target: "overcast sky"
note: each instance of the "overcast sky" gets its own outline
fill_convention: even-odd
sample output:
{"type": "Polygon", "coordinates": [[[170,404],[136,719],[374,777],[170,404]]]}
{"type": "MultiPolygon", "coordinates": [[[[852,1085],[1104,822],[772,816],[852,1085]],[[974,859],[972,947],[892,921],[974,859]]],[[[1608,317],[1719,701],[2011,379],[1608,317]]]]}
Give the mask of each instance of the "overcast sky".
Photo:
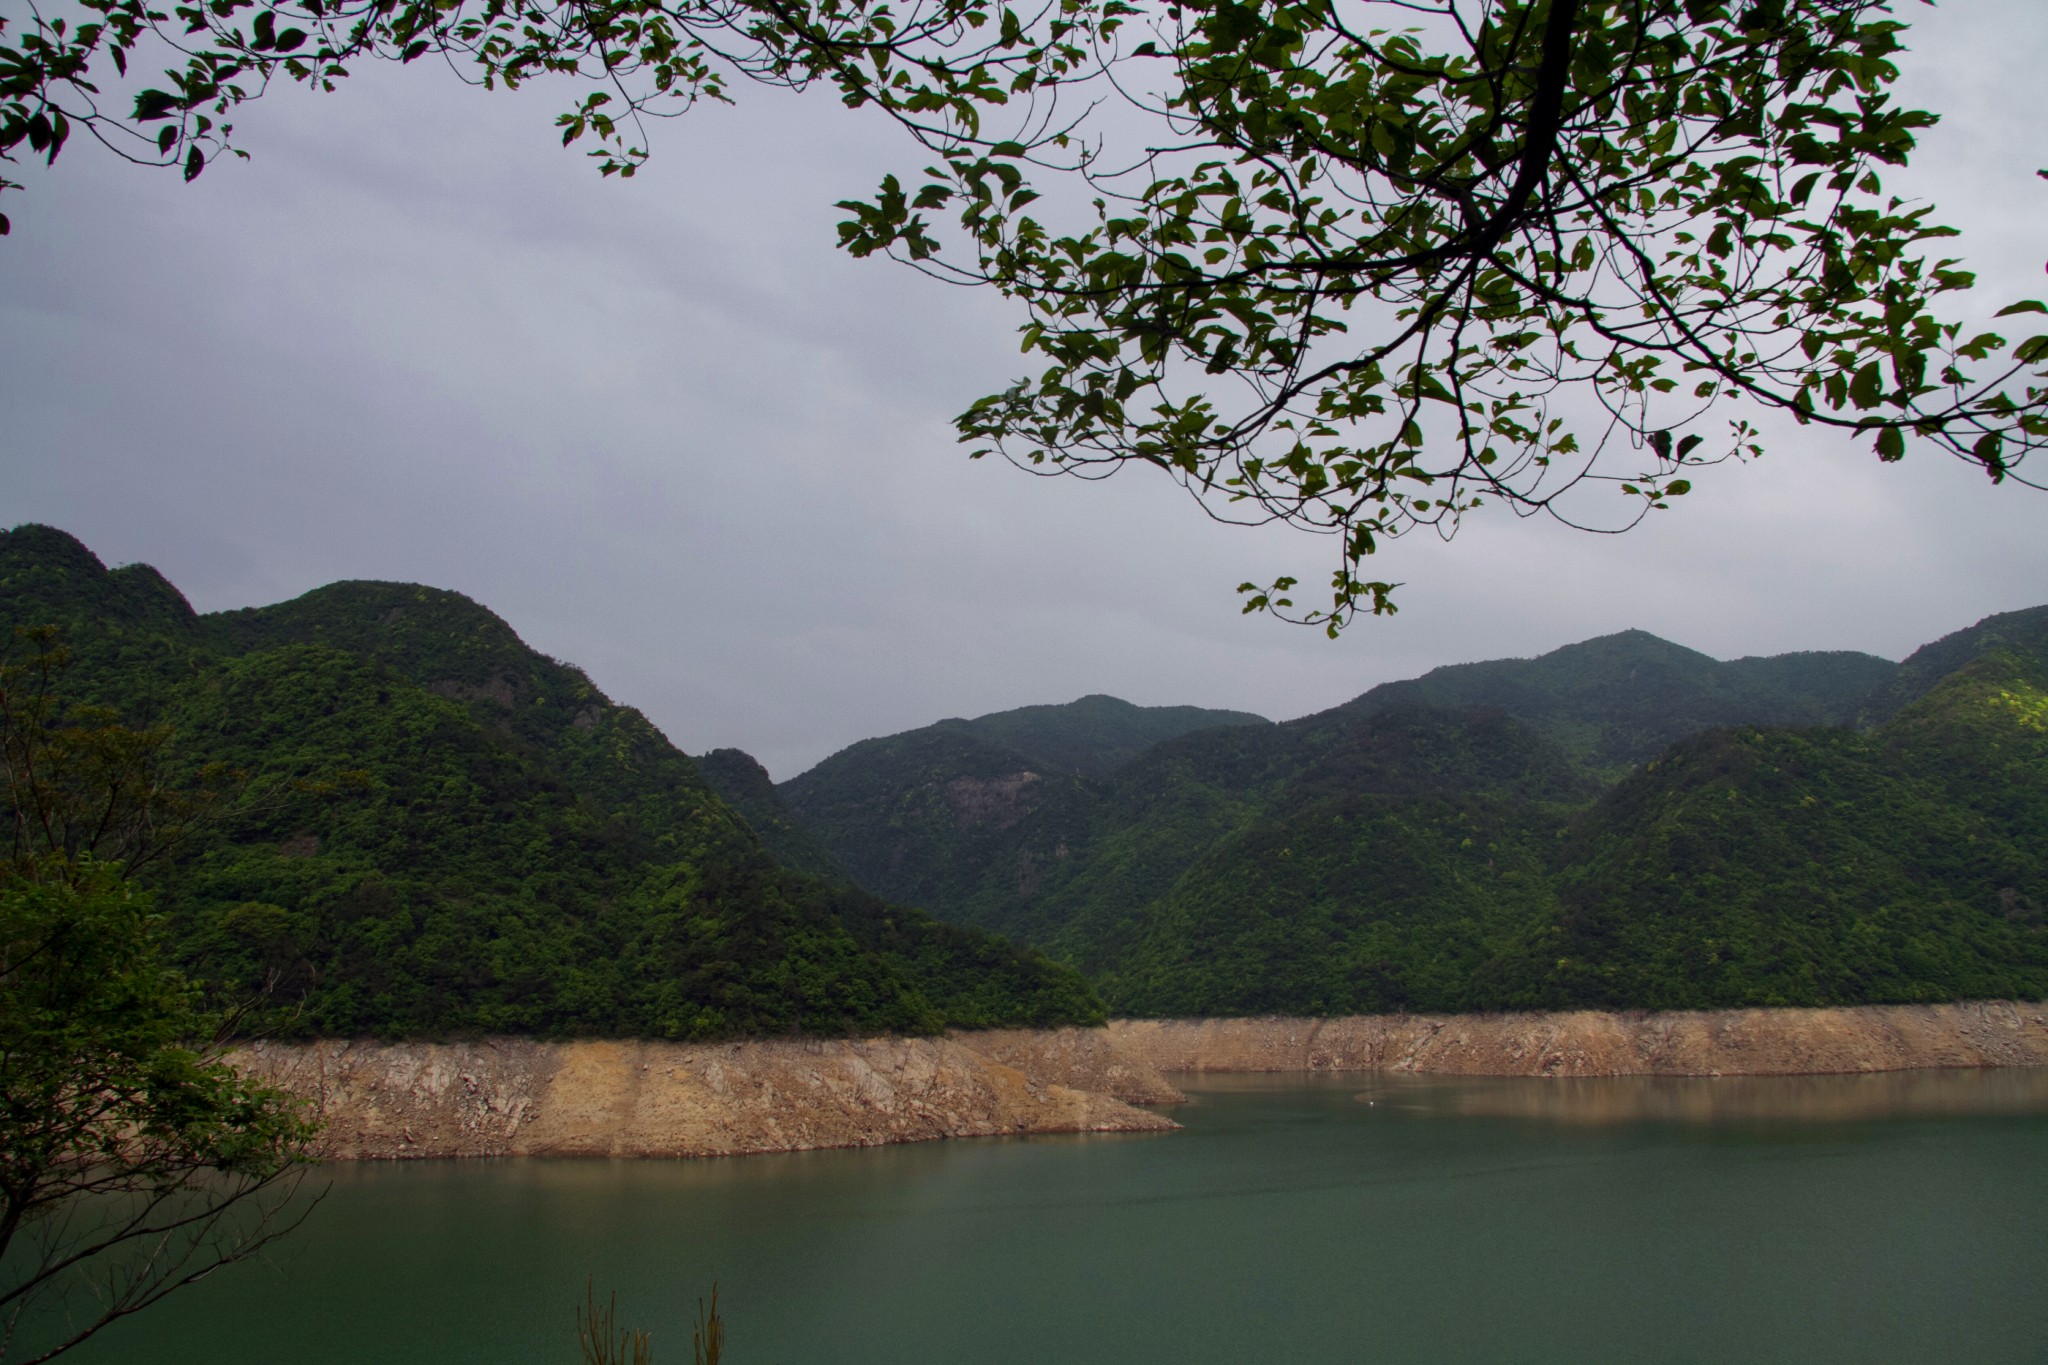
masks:
{"type": "MultiPolygon", "coordinates": [[[[193,184],[124,166],[82,140],[5,206],[16,227],[0,244],[0,525],[43,520],[77,534],[108,563],[154,563],[204,611],[274,602],[342,577],[411,580],[457,589],[495,609],[535,647],[584,666],[615,700],[641,707],[686,751],[739,745],[784,779],[854,740],[963,715],[1105,691],[1144,704],[1195,703],[1293,717],[1440,664],[1537,652],[1634,626],[1724,658],[1817,647],[1895,656],[1990,613],[2048,602],[2048,499],[1930,456],[1887,467],[1830,435],[1780,434],[1760,464],[1709,472],[1681,505],[1624,537],[1592,537],[1541,523],[1472,521],[1451,546],[1404,541],[1374,572],[1405,581],[1398,618],[1361,622],[1340,639],[1237,614],[1235,584],[1284,572],[1327,577],[1323,542],[1212,525],[1172,486],[1135,469],[1103,484],[1034,479],[999,463],[970,463],[951,439],[950,415],[1023,370],[1003,302],[835,252],[835,200],[865,195],[885,169],[916,170],[893,131],[819,99],[757,93],[657,129],[654,164],[632,182],[606,181],[556,142],[552,94],[486,95],[419,67],[361,73],[338,96],[274,95],[237,118],[253,162],[216,165],[193,184]]],[[[2048,121],[2038,116],[2048,17],[2039,0],[1961,0],[1944,10],[1904,7],[1917,27],[1905,96],[1945,113],[1911,182],[1959,226],[1991,306],[2048,288],[2048,121]]]]}

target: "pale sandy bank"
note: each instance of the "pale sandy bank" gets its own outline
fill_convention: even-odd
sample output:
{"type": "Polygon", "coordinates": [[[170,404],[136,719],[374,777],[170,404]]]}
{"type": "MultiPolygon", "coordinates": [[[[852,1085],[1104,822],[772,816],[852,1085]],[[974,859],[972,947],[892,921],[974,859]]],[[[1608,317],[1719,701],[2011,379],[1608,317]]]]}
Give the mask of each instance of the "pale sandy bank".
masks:
{"type": "Polygon", "coordinates": [[[1110,1038],[1129,1057],[1167,1072],[1394,1071],[1468,1075],[1586,1077],[1644,1075],[1682,1076],[1835,1074],[1928,1068],[2048,1065],[2048,1003],[1984,1002],[1939,1005],[1801,1009],[1779,1008],[1694,1012],[1578,1012],[1477,1015],[1393,1015],[1306,1019],[1118,1020],[1109,1025],[1110,1038]]]}
{"type": "MultiPolygon", "coordinates": [[[[707,1156],[877,1145],[952,1137],[1047,1133],[1163,1131],[1178,1125],[1097,1090],[1082,1090],[990,1057],[955,1039],[784,1040],[702,1045],[626,1041],[543,1042],[516,1037],[456,1043],[323,1042],[254,1045],[239,1056],[246,1068],[307,1095],[323,1120],[321,1152],[332,1159],[498,1156],[707,1156]]],[[[1067,1030],[1035,1035],[1059,1075],[1073,1070],[1072,1057],[1107,1047],[1102,1031],[1067,1030]]],[[[1156,1073],[1141,1065],[1123,1091],[1149,1098],[1178,1097],[1156,1073]]],[[[1014,1060],[1032,1054],[1015,1035],[991,1035],[1014,1060]]]]}
{"type": "Polygon", "coordinates": [[[784,1040],[722,1044],[494,1039],[457,1043],[324,1042],[256,1045],[240,1055],[244,1066],[306,1094],[324,1120],[323,1151],[333,1159],[481,1156],[707,1156],[877,1145],[952,1137],[1171,1130],[1172,1120],[1135,1106],[1184,1099],[1163,1072],[1377,1071],[1547,1077],[1805,1075],[1967,1067],[2048,1066],[2048,1003],[1974,1002],[1957,1005],[1719,1011],[1114,1021],[1105,1029],[966,1033],[940,1039],[784,1040]]]}

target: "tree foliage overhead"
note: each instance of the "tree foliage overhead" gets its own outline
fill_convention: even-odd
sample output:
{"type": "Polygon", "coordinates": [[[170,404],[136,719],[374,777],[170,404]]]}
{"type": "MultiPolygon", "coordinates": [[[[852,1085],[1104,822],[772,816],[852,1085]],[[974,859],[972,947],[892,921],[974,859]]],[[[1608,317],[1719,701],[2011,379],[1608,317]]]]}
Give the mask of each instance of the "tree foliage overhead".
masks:
{"type": "Polygon", "coordinates": [[[537,79],[562,78],[574,89],[573,103],[557,120],[565,146],[589,137],[602,174],[630,176],[646,158],[645,120],[679,115],[704,100],[729,102],[734,87],[747,82],[798,89],[824,84],[851,106],[877,105],[917,133],[978,126],[980,111],[1082,64],[1092,26],[1114,27],[1123,0],[1053,0],[1027,18],[976,0],[597,0],[199,0],[160,9],[152,0],[61,0],[0,21],[0,159],[14,160],[23,145],[52,163],[79,128],[131,161],[181,170],[187,181],[234,147],[232,116],[281,80],[330,92],[360,62],[432,60],[485,89],[513,89],[537,79]],[[164,62],[158,77],[141,76],[144,64],[164,62]]]}
{"type": "MultiPolygon", "coordinates": [[[[856,206],[845,239],[856,252],[890,249],[947,274],[989,282],[1029,306],[1025,343],[1047,368],[963,415],[962,435],[1029,465],[1084,472],[1138,460],[1166,468],[1225,517],[1281,521],[1338,536],[1342,550],[1327,606],[1295,606],[1292,580],[1244,587],[1248,604],[1338,627],[1355,609],[1389,610],[1392,585],[1356,575],[1382,541],[1423,525],[1453,531],[1460,516],[1488,501],[1614,528],[1688,491],[1696,467],[1759,453],[1758,408],[1853,433],[1891,461],[1917,442],[1962,456],[2003,481],[2048,437],[2048,337],[1966,331],[1949,313],[1972,276],[1935,249],[1955,231],[1883,187],[1935,115],[1891,103],[1904,25],[1868,0],[1470,0],[1256,3],[1217,0],[1148,15],[1151,39],[1101,57],[1120,92],[1155,117],[1138,155],[1096,142],[1070,163],[1095,191],[1092,214],[1073,224],[1041,206],[1017,164],[1048,149],[956,147],[924,185],[856,206]],[[950,257],[918,209],[956,208],[976,251],[950,257]],[[1569,494],[1590,481],[1625,495],[1619,518],[1569,494]]],[[[2025,299],[2004,314],[2048,312],[2025,299]]]]}
{"type": "Polygon", "coordinates": [[[439,61],[487,88],[556,77],[574,89],[559,121],[565,143],[591,138],[602,171],[629,175],[647,157],[644,120],[730,97],[742,83],[823,88],[896,119],[933,164],[846,207],[841,243],[857,255],[888,252],[947,279],[992,286],[1025,305],[1024,349],[1043,367],[960,415],[962,439],[1040,472],[1096,476],[1131,462],[1163,469],[1223,519],[1280,522],[1333,536],[1339,552],[1325,601],[1299,594],[1295,578],[1242,586],[1247,606],[1337,629],[1358,610],[1391,611],[1393,584],[1364,576],[1367,556],[1418,526],[1447,533],[1485,503],[1616,530],[1687,492],[1698,468],[1760,452],[1759,413],[1777,412],[1865,444],[1889,462],[1917,445],[1954,454],[1999,480],[2034,484],[2025,461],[2048,437],[2048,337],[2024,331],[2040,300],[2010,301],[2018,335],[1963,326],[1971,274],[1940,249],[1955,230],[1885,187],[1936,115],[1892,102],[1905,29],[1887,0],[1129,0],[1048,0],[1022,10],[969,0],[208,0],[58,0],[0,30],[0,156],[56,155],[79,127],[132,158],[199,171],[231,145],[231,115],[279,79],[329,88],[362,60],[439,61]]]}

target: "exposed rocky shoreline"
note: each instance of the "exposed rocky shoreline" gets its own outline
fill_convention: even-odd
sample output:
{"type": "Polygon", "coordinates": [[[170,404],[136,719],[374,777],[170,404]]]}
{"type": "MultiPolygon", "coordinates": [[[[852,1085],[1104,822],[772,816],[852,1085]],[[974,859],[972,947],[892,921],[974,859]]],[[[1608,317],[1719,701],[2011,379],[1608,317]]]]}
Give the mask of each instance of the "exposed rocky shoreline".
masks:
{"type": "Polygon", "coordinates": [[[1835,1074],[1935,1068],[2048,1065],[2048,1003],[1980,1001],[1955,1004],[1826,1008],[1768,1008],[1691,1012],[1575,1012],[1478,1015],[1391,1015],[1314,1019],[1113,1020],[1108,1031],[1119,1050],[1164,1072],[1391,1071],[1482,1076],[1749,1076],[1835,1074]]]}
{"type": "Polygon", "coordinates": [[[969,1136],[1161,1132],[1178,1125],[1137,1105],[1171,1104],[1184,1098],[1167,1077],[1170,1072],[1372,1071],[1550,1077],[1798,1075],[2048,1065],[2048,1003],[1972,1002],[1954,1005],[1716,1011],[1114,1021],[1105,1029],[966,1033],[940,1039],[780,1040],[722,1044],[494,1039],[454,1043],[324,1042],[256,1045],[239,1055],[244,1067],[307,1095],[323,1118],[323,1154],[333,1159],[499,1156],[712,1156],[873,1145],[969,1136]]]}
{"type": "MultiPolygon", "coordinates": [[[[681,1157],[731,1155],[887,1144],[966,1136],[1165,1131],[1177,1124],[1101,1091],[1115,1086],[1115,1065],[1104,1063],[1102,1085],[1084,1091],[986,1055],[959,1039],[782,1040],[702,1045],[636,1041],[544,1042],[520,1037],[452,1043],[321,1042],[253,1045],[237,1058],[246,1069],[307,1096],[322,1120],[321,1155],[338,1160],[511,1156],[681,1157]]],[[[1078,1058],[1105,1051],[1108,1040],[1100,1031],[1064,1030],[1035,1036],[1053,1077],[1074,1072],[1078,1058]]],[[[1123,1089],[1150,1101],[1179,1097],[1156,1073],[1142,1066],[1123,1089]]],[[[1017,1035],[990,1035],[1005,1057],[1026,1058],[1033,1050],[1017,1035]]]]}

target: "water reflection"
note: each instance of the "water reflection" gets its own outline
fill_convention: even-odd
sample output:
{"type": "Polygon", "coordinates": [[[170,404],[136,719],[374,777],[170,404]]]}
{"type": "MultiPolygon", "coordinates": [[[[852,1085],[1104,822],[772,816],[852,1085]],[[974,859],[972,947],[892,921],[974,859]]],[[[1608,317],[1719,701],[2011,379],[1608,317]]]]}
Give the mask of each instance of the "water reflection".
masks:
{"type": "Polygon", "coordinates": [[[1357,1087],[1359,1102],[1430,1116],[1464,1118],[1513,1118],[1571,1125],[1650,1123],[1702,1124],[1771,1122],[1826,1123],[1937,1116],[1980,1116],[2048,1113],[2048,1068],[1998,1068],[1977,1070],[1950,1069],[1814,1076],[1556,1078],[1450,1077],[1368,1073],[1357,1087]]]}

